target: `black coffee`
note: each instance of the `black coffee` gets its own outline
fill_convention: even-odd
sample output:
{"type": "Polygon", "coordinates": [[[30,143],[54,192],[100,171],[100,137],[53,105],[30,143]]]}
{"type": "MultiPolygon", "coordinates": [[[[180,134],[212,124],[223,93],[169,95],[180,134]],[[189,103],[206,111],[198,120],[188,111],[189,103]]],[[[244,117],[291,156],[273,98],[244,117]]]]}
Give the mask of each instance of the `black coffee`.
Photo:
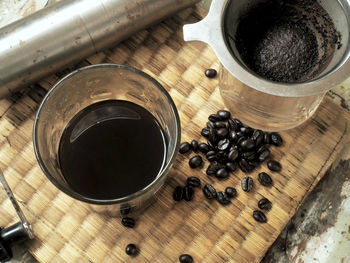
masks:
{"type": "Polygon", "coordinates": [[[92,104],[81,111],[69,122],[62,135],[59,147],[59,160],[62,172],[69,186],[76,192],[86,197],[96,199],[113,199],[123,197],[141,190],[154,180],[164,165],[166,154],[166,141],[164,133],[160,125],[151,113],[142,107],[130,102],[119,100],[109,100],[92,104]]]}

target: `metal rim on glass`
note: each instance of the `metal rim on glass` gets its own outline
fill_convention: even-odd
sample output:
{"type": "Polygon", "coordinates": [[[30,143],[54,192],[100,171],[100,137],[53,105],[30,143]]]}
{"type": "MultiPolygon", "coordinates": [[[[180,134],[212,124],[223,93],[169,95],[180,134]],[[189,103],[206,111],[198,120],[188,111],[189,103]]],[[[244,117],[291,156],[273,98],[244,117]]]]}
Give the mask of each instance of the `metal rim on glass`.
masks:
{"type": "Polygon", "coordinates": [[[33,131],[33,140],[34,150],[38,163],[45,175],[59,190],[76,199],[84,202],[92,204],[105,205],[123,203],[133,200],[154,188],[159,180],[165,176],[166,176],[170,169],[176,158],[180,143],[181,133],[181,128],[180,121],[177,109],[170,95],[160,83],[152,77],[146,73],[137,69],[125,65],[117,64],[108,63],[104,64],[96,64],[80,68],[70,73],[58,81],[48,92],[42,101],[35,117],[33,131]],[[176,130],[175,146],[170,156],[169,160],[155,179],[148,185],[144,188],[130,195],[121,198],[106,200],[102,200],[85,197],[75,192],[63,187],[51,175],[44,164],[43,160],[38,150],[37,143],[37,127],[41,111],[45,103],[50,97],[50,96],[59,85],[81,71],[97,67],[99,68],[104,67],[113,67],[128,70],[134,73],[138,74],[152,82],[157,89],[165,96],[172,110],[172,114],[175,120],[176,130]]]}

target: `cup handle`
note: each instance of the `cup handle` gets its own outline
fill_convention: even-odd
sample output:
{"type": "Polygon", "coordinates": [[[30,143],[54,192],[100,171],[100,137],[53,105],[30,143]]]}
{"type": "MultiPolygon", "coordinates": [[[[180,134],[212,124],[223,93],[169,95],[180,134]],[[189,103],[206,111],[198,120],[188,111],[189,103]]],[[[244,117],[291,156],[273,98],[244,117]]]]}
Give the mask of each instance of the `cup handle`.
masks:
{"type": "Polygon", "coordinates": [[[184,41],[200,41],[211,45],[211,42],[215,40],[217,34],[220,33],[220,26],[216,25],[220,25],[221,11],[222,5],[225,0],[213,0],[211,4],[210,9],[207,16],[203,19],[197,23],[184,25],[183,30],[184,41]]]}

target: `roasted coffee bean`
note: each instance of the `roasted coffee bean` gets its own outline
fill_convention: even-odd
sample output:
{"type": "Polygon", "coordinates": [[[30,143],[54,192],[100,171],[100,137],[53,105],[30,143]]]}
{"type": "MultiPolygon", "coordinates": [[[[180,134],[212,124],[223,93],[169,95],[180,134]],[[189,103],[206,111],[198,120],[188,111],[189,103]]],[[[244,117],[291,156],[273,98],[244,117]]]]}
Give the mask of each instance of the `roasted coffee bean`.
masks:
{"type": "Polygon", "coordinates": [[[209,68],[210,69],[206,69],[205,72],[205,76],[209,78],[213,78],[217,75],[217,71],[215,69],[209,68]]]}
{"type": "Polygon", "coordinates": [[[203,128],[201,132],[201,135],[206,138],[210,137],[209,136],[209,129],[207,128],[203,128]]]}
{"type": "Polygon", "coordinates": [[[238,138],[239,139],[243,137],[246,138],[244,133],[240,131],[239,131],[237,132],[236,133],[236,134],[238,138]]]}
{"type": "Polygon", "coordinates": [[[208,129],[211,128],[215,128],[215,126],[214,122],[210,121],[209,120],[206,124],[206,126],[208,129]]]}
{"type": "Polygon", "coordinates": [[[281,169],[282,168],[280,163],[274,160],[269,160],[267,163],[267,167],[272,171],[279,172],[281,169]]]}
{"type": "Polygon", "coordinates": [[[266,144],[270,144],[270,137],[268,132],[265,132],[264,135],[264,143],[266,144]]]}
{"type": "Polygon", "coordinates": [[[226,163],[227,161],[227,153],[223,151],[218,151],[216,154],[217,159],[219,163],[226,163]]]}
{"type": "Polygon", "coordinates": [[[246,173],[248,173],[252,171],[253,169],[245,159],[241,159],[239,162],[239,166],[242,171],[246,173]]]}
{"type": "Polygon", "coordinates": [[[264,132],[260,130],[255,130],[252,136],[252,138],[255,142],[255,144],[257,147],[261,146],[264,142],[264,132]]]}
{"type": "Polygon", "coordinates": [[[237,131],[238,130],[238,126],[236,122],[231,119],[228,120],[228,126],[229,124],[230,131],[237,131]]]}
{"type": "Polygon", "coordinates": [[[250,192],[252,190],[253,186],[253,179],[251,177],[247,176],[248,177],[244,177],[241,181],[241,184],[242,190],[246,192],[250,192]]]}
{"type": "Polygon", "coordinates": [[[135,244],[128,244],[125,249],[126,254],[132,256],[133,256],[137,255],[139,251],[138,250],[138,249],[135,244]]]}
{"type": "Polygon", "coordinates": [[[273,182],[271,177],[265,172],[262,172],[258,174],[258,181],[259,181],[261,185],[266,186],[271,186],[273,182]]]}
{"type": "Polygon", "coordinates": [[[217,130],[217,134],[220,139],[221,137],[221,139],[226,137],[228,133],[228,129],[226,128],[221,128],[217,130]]]}
{"type": "Polygon", "coordinates": [[[216,150],[217,149],[217,145],[214,143],[213,143],[209,140],[208,139],[207,143],[211,151],[212,150],[216,150]]]}
{"type": "Polygon", "coordinates": [[[190,177],[188,177],[187,180],[187,186],[194,187],[192,188],[196,187],[200,187],[200,179],[198,177],[192,176],[190,177]]]}
{"type": "Polygon", "coordinates": [[[218,159],[216,155],[215,153],[215,155],[211,155],[207,157],[207,160],[210,162],[218,161],[218,159]]]}
{"type": "Polygon", "coordinates": [[[225,191],[226,195],[230,198],[234,198],[237,194],[237,192],[235,188],[231,187],[226,187],[225,191]]]}
{"type": "Polygon", "coordinates": [[[263,223],[267,222],[267,219],[264,213],[259,210],[255,210],[253,213],[253,218],[257,221],[261,223],[263,223]]]}
{"type": "Polygon", "coordinates": [[[248,139],[246,138],[248,137],[243,136],[241,137],[239,137],[236,144],[237,144],[237,146],[241,149],[240,145],[241,143],[242,142],[248,139]]]}
{"type": "Polygon", "coordinates": [[[194,197],[194,192],[193,188],[189,186],[185,186],[184,188],[183,186],[183,199],[188,202],[189,201],[191,201],[194,197]]]}
{"type": "Polygon", "coordinates": [[[262,131],[258,129],[254,131],[252,137],[252,138],[255,142],[259,136],[264,134],[263,131],[262,131]]]}
{"type": "Polygon", "coordinates": [[[181,186],[176,186],[173,193],[173,199],[176,201],[181,201],[183,198],[183,187],[181,186]]]}
{"type": "Polygon", "coordinates": [[[249,151],[253,149],[255,147],[255,143],[252,139],[248,138],[248,139],[241,141],[239,145],[240,145],[241,150],[245,151],[249,151]]]}
{"type": "Polygon", "coordinates": [[[219,129],[222,128],[228,128],[226,126],[226,122],[222,121],[218,121],[216,122],[215,123],[215,128],[219,129]]]}
{"type": "Polygon", "coordinates": [[[281,137],[278,133],[274,132],[273,131],[270,135],[270,144],[272,144],[276,146],[281,146],[283,143],[283,141],[281,137]]]}
{"type": "Polygon", "coordinates": [[[209,139],[212,143],[216,143],[218,139],[217,132],[215,128],[210,127],[209,130],[209,139]]]}
{"type": "Polygon", "coordinates": [[[236,132],[232,130],[231,130],[228,135],[229,140],[233,143],[237,141],[239,137],[238,136],[236,132]]]}
{"type": "Polygon", "coordinates": [[[129,214],[131,210],[131,206],[130,205],[126,203],[126,204],[121,205],[120,209],[120,213],[123,215],[125,215],[129,214]]]}
{"type": "Polygon", "coordinates": [[[182,254],[181,256],[180,254],[179,261],[181,263],[193,263],[193,259],[191,255],[187,254],[182,254]]]}
{"type": "Polygon", "coordinates": [[[229,198],[226,194],[225,192],[219,191],[221,192],[217,192],[217,199],[219,203],[223,205],[227,205],[231,203],[230,199],[229,198]]]}
{"type": "Polygon", "coordinates": [[[246,135],[251,135],[252,134],[254,130],[251,128],[247,126],[242,126],[240,129],[241,133],[242,132],[246,135]]]}
{"type": "Polygon", "coordinates": [[[216,161],[213,161],[208,167],[206,171],[206,174],[209,175],[215,175],[220,168],[221,168],[220,164],[216,161]]]}
{"type": "Polygon", "coordinates": [[[265,145],[260,146],[257,150],[258,155],[259,154],[264,151],[268,149],[265,145]]]}
{"type": "Polygon", "coordinates": [[[207,160],[211,162],[216,160],[217,159],[216,156],[216,151],[211,150],[206,153],[206,158],[209,159],[207,160]]]}
{"type": "Polygon", "coordinates": [[[216,198],[217,194],[217,193],[215,189],[212,185],[208,184],[206,184],[203,188],[203,190],[202,188],[204,194],[207,199],[212,199],[216,198]]]}
{"type": "Polygon", "coordinates": [[[269,149],[265,149],[264,151],[260,152],[259,157],[258,155],[258,160],[261,162],[265,161],[270,155],[270,153],[269,149]]]}
{"type": "Polygon", "coordinates": [[[242,153],[242,157],[248,161],[251,161],[255,159],[256,157],[256,156],[255,152],[251,151],[247,152],[242,153]]]}
{"type": "Polygon", "coordinates": [[[239,156],[239,151],[237,149],[233,149],[233,150],[229,152],[228,156],[228,160],[232,162],[234,162],[239,156]]]}
{"type": "Polygon", "coordinates": [[[235,118],[233,120],[237,125],[239,127],[243,126],[242,122],[239,120],[235,118]]]}
{"type": "Polygon", "coordinates": [[[235,150],[239,151],[238,146],[234,144],[234,145],[231,146],[228,152],[230,152],[234,150],[235,150]]]}
{"type": "Polygon", "coordinates": [[[226,169],[229,171],[233,172],[237,170],[238,166],[239,165],[235,162],[227,162],[226,165],[226,169]]]}
{"type": "Polygon", "coordinates": [[[220,151],[224,151],[228,149],[229,149],[230,145],[230,141],[227,139],[223,139],[219,141],[218,144],[218,148],[220,151]]]}
{"type": "Polygon", "coordinates": [[[191,148],[190,144],[187,142],[183,142],[182,144],[181,142],[179,149],[179,153],[183,154],[188,152],[191,148]]]}
{"type": "Polygon", "coordinates": [[[261,209],[266,210],[270,210],[272,206],[272,203],[266,198],[262,198],[262,199],[258,201],[258,207],[261,209]]]}
{"type": "Polygon", "coordinates": [[[189,164],[192,169],[193,168],[197,168],[201,166],[203,162],[202,158],[198,155],[193,156],[191,159],[190,157],[189,164]]]}
{"type": "Polygon", "coordinates": [[[249,166],[250,164],[251,169],[253,169],[259,166],[260,164],[260,163],[254,160],[252,161],[248,161],[249,166]]]}
{"type": "Polygon", "coordinates": [[[220,179],[223,179],[228,177],[229,175],[228,171],[224,168],[222,168],[218,170],[215,176],[220,179]]]}
{"type": "Polygon", "coordinates": [[[225,120],[225,121],[229,119],[231,116],[230,112],[226,110],[219,110],[217,113],[217,115],[222,119],[220,120],[225,120]]]}
{"type": "Polygon", "coordinates": [[[221,120],[219,116],[216,114],[212,114],[208,117],[209,121],[216,123],[214,122],[216,122],[221,120]]]}
{"type": "Polygon", "coordinates": [[[121,223],[122,221],[123,226],[130,228],[133,228],[135,225],[135,220],[133,218],[129,217],[123,217],[121,223]]]}
{"type": "Polygon", "coordinates": [[[198,146],[199,151],[200,151],[205,154],[209,151],[210,147],[205,143],[200,143],[198,146]]]}
{"type": "Polygon", "coordinates": [[[197,152],[198,150],[198,141],[196,140],[192,140],[191,143],[191,147],[194,152],[197,152]]]}

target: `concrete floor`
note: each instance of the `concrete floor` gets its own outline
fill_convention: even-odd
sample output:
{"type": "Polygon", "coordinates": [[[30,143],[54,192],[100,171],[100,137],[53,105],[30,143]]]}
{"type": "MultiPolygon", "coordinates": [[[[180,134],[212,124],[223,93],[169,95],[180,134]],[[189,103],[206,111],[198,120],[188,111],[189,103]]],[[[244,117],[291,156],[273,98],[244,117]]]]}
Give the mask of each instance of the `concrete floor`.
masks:
{"type": "MultiPolygon", "coordinates": [[[[312,263],[316,262],[323,263],[350,263],[350,160],[350,143],[344,149],[338,160],[327,173],[297,212],[268,252],[261,263],[290,263],[294,262],[303,263],[312,263]]],[[[54,2],[58,0],[0,0],[0,27],[4,25],[7,21],[15,20],[30,13],[42,8],[45,4],[54,2]]],[[[350,111],[350,78],[348,80],[331,91],[326,95],[332,98],[334,102],[340,105],[345,109],[350,111]]],[[[10,262],[17,263],[32,263],[37,262],[30,254],[26,252],[24,247],[18,247],[14,249],[15,258],[10,262]]],[[[208,8],[211,0],[205,0],[200,3],[203,8],[208,8]]]]}

